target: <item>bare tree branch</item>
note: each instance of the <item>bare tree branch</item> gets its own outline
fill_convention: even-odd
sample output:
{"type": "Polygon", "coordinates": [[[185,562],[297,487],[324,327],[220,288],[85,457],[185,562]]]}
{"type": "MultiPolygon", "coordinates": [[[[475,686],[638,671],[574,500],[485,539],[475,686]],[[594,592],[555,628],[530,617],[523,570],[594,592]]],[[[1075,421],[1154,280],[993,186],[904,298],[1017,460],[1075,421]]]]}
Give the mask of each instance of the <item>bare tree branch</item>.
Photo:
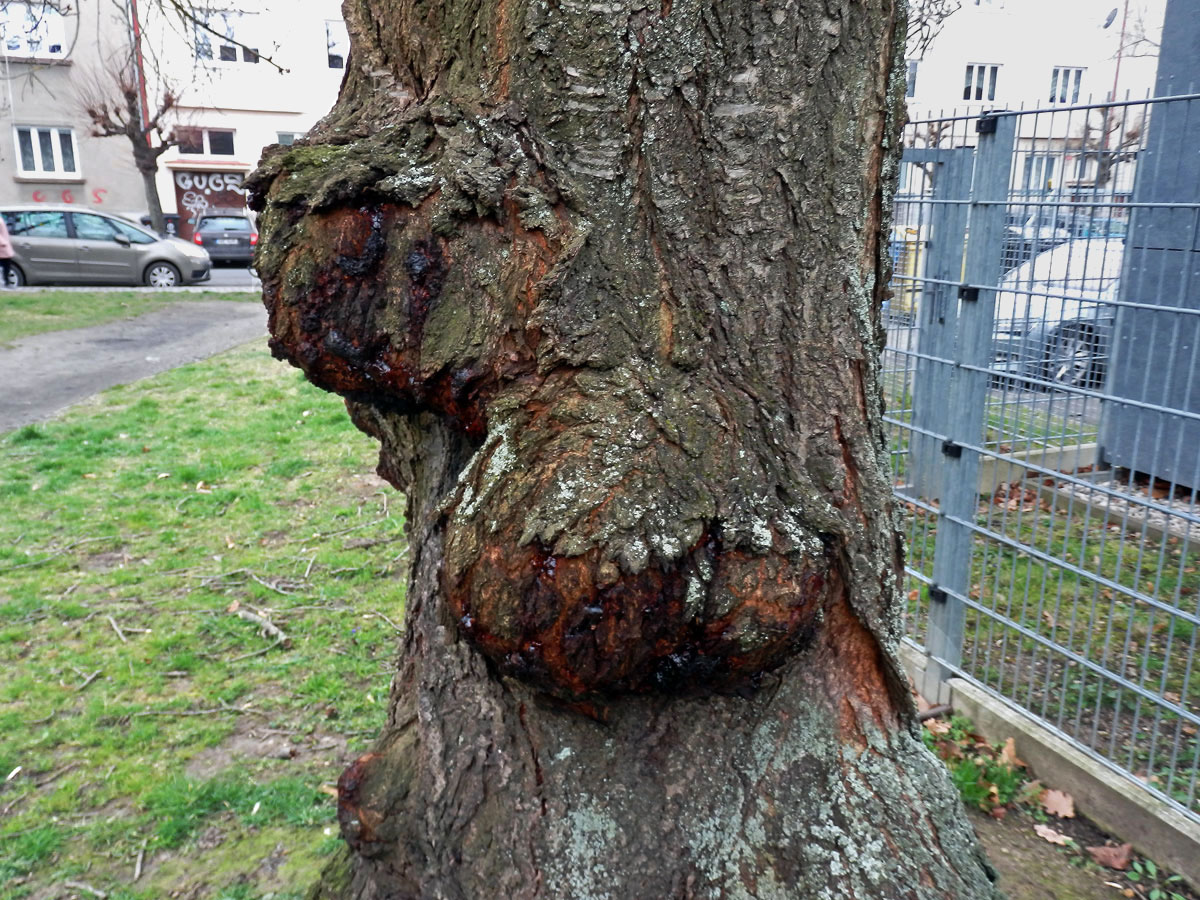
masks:
{"type": "Polygon", "coordinates": [[[961,0],[909,0],[909,19],[906,37],[907,55],[911,58],[920,59],[933,41],[941,31],[946,19],[961,8],[961,0]]]}

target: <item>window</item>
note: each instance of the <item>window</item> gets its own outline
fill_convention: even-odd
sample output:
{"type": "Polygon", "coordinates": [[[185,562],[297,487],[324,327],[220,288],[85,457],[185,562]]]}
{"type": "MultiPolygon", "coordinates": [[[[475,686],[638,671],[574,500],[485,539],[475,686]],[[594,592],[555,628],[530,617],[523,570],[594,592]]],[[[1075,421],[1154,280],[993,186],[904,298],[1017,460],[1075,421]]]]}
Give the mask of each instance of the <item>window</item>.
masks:
{"type": "Polygon", "coordinates": [[[334,69],[344,69],[349,47],[348,33],[344,21],[338,20],[328,20],[326,24],[327,57],[328,67],[334,69]]]}
{"type": "Polygon", "coordinates": [[[116,233],[107,219],[97,215],[82,213],[73,213],[72,215],[75,232],[77,238],[86,240],[113,241],[116,233]]]}
{"type": "Polygon", "coordinates": [[[206,129],[191,127],[177,128],[175,134],[181,154],[196,155],[218,155],[235,156],[234,131],[206,129]]]}
{"type": "Polygon", "coordinates": [[[23,211],[4,214],[11,236],[54,238],[68,238],[65,213],[59,212],[23,211]]]}
{"type": "Polygon", "coordinates": [[[1035,193],[1047,192],[1053,189],[1056,166],[1056,159],[1055,155],[1031,154],[1026,157],[1024,167],[1023,188],[1026,192],[1035,193]]]}
{"type": "Polygon", "coordinates": [[[259,52],[254,32],[257,24],[255,14],[234,10],[210,11],[204,21],[195,25],[195,54],[197,59],[230,62],[259,63],[259,52]]]}
{"type": "Polygon", "coordinates": [[[284,132],[277,132],[277,143],[286,146],[291,146],[300,135],[298,133],[284,132]]]}
{"type": "Polygon", "coordinates": [[[250,220],[243,216],[204,216],[200,222],[197,230],[218,230],[248,233],[252,232],[250,220]]]}
{"type": "Polygon", "coordinates": [[[912,60],[907,63],[906,97],[911,98],[915,96],[918,66],[918,61],[912,60]]]}
{"type": "Polygon", "coordinates": [[[146,244],[155,242],[158,238],[139,228],[131,224],[112,219],[108,219],[108,224],[118,232],[126,237],[134,244],[146,244]]]}
{"type": "Polygon", "coordinates": [[[234,131],[222,131],[208,130],[206,134],[209,144],[209,152],[213,155],[226,155],[230,156],[234,155],[234,131]]]}
{"type": "Polygon", "coordinates": [[[963,96],[963,100],[995,100],[999,65],[988,64],[967,64],[965,71],[965,82],[963,96]]]}
{"type": "Polygon", "coordinates": [[[26,176],[41,177],[61,177],[71,179],[79,177],[73,129],[68,128],[17,126],[15,130],[19,173],[26,176]]]}
{"type": "Polygon", "coordinates": [[[1050,86],[1050,103],[1079,103],[1081,84],[1084,68],[1054,67],[1052,71],[1050,86]]]}
{"type": "Polygon", "coordinates": [[[18,57],[65,57],[65,29],[63,13],[44,2],[19,2],[13,0],[0,7],[0,37],[7,55],[18,57]]]}

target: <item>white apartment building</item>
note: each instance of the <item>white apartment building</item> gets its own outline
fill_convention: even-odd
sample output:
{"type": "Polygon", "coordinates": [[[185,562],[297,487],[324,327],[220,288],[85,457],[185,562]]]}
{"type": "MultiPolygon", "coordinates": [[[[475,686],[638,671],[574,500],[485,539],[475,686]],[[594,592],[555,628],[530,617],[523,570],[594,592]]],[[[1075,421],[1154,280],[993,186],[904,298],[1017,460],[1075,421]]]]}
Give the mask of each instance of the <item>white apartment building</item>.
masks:
{"type": "MultiPolygon", "coordinates": [[[[1109,200],[1127,197],[1132,188],[1136,145],[1144,128],[1144,109],[1138,106],[1101,107],[1112,99],[1138,101],[1148,97],[1154,83],[1165,0],[962,0],[961,8],[948,18],[922,57],[907,60],[907,100],[910,122],[931,122],[957,116],[976,116],[988,110],[1039,111],[1020,120],[1012,188],[1015,196],[1055,195],[1077,200],[1102,193],[1109,200]],[[1098,108],[1065,112],[1071,107],[1093,105],[1098,108]]],[[[914,127],[927,146],[944,146],[973,141],[973,130],[961,124],[941,129],[936,125],[914,127]]]]}
{"type": "Polygon", "coordinates": [[[257,164],[265,145],[294,142],[331,109],[337,94],[350,48],[338,0],[240,0],[238,8],[211,13],[206,28],[196,27],[183,34],[153,10],[143,13],[149,53],[167,61],[158,85],[148,85],[152,106],[156,91],[169,86],[180,96],[176,119],[180,144],[162,156],[158,183],[163,204],[178,215],[181,235],[190,237],[190,222],[207,212],[241,210],[245,199],[241,181],[257,164]]]}
{"type": "Polygon", "coordinates": [[[210,13],[205,27],[183,26],[164,15],[153,0],[75,0],[61,13],[39,1],[7,0],[0,8],[0,47],[6,90],[0,94],[0,163],[8,174],[0,179],[0,203],[75,203],[133,217],[148,211],[143,181],[133,164],[130,142],[124,136],[94,137],[80,98],[88,84],[104,79],[105,61],[128,54],[136,28],[140,37],[144,108],[152,114],[167,89],[179,99],[166,123],[175,129],[181,144],[160,157],[157,183],[164,212],[179,216],[178,228],[187,238],[190,220],[209,210],[241,210],[246,202],[241,180],[256,166],[265,145],[290,142],[310,128],[333,106],[348,57],[348,43],[338,0],[239,0],[237,7],[210,13]]]}
{"type": "Polygon", "coordinates": [[[1132,46],[1136,34],[1143,27],[1153,43],[1161,31],[1165,0],[962,0],[962,7],[949,18],[922,58],[908,60],[908,106],[911,119],[975,113],[990,109],[1044,109],[1116,99],[1144,98],[1154,83],[1156,64],[1152,42],[1132,46]]]}

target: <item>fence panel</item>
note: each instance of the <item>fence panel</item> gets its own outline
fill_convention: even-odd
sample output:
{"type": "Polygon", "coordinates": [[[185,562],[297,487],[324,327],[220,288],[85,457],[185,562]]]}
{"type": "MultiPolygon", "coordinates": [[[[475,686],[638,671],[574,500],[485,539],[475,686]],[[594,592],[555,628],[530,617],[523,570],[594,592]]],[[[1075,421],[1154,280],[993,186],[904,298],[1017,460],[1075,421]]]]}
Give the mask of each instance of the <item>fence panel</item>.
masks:
{"type": "Polygon", "coordinates": [[[894,276],[884,366],[895,490],[905,512],[909,548],[907,636],[929,659],[926,695],[935,698],[945,677],[960,675],[1035,716],[1057,733],[1200,821],[1200,672],[1196,672],[1200,621],[1200,156],[1200,95],[910,122],[893,233],[894,276]]]}

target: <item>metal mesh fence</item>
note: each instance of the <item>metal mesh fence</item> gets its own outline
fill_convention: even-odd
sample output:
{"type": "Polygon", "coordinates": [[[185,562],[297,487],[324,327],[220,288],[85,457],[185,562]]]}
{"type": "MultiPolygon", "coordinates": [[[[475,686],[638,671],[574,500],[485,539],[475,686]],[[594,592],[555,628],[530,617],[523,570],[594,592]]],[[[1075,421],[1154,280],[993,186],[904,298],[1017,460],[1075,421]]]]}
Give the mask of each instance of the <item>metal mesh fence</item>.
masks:
{"type": "Polygon", "coordinates": [[[1200,821],[1200,660],[1200,199],[1200,94],[1179,97],[945,118],[909,123],[892,239],[894,271],[884,366],[894,485],[905,515],[908,544],[908,639],[929,658],[926,694],[951,675],[965,677],[1035,716],[1049,727],[1200,821]]]}

